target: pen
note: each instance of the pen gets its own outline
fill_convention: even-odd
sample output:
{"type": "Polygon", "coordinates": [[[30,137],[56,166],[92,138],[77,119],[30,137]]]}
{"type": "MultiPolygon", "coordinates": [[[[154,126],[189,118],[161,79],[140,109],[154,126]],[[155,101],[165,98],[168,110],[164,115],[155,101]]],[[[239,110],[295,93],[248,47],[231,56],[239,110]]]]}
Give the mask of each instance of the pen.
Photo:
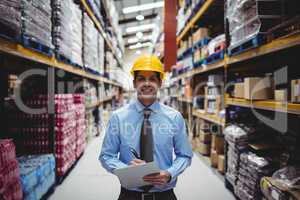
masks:
{"type": "Polygon", "coordinates": [[[138,154],[134,148],[130,148],[131,153],[133,154],[135,158],[140,159],[140,158],[138,154]]]}

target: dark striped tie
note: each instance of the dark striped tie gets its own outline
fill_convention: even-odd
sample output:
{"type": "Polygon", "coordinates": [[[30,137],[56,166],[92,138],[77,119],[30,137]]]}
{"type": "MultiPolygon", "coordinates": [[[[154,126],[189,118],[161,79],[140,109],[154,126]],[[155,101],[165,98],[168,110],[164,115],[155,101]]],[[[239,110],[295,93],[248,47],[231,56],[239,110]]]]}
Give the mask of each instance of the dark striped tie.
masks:
{"type": "MultiPolygon", "coordinates": [[[[151,112],[152,111],[148,108],[145,108],[143,112],[144,114],[144,118],[141,130],[140,146],[141,158],[143,160],[146,162],[152,162],[153,160],[153,140],[152,129],[151,124],[149,119],[151,112]]],[[[146,192],[147,192],[154,186],[150,185],[148,186],[144,186],[140,188],[146,192]]]]}

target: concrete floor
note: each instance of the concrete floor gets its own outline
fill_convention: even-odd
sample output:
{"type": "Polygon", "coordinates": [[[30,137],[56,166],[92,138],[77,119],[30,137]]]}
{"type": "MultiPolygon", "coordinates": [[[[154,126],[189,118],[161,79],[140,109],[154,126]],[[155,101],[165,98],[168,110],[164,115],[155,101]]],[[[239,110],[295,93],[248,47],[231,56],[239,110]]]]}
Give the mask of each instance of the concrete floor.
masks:
{"type": "MultiPolygon", "coordinates": [[[[103,135],[94,139],[88,146],[84,155],[73,170],[60,186],[57,187],[54,194],[50,198],[50,200],[62,200],[66,199],[79,200],[117,200],[120,189],[119,181],[115,176],[108,173],[103,169],[98,161],[98,157],[103,139],[103,135]]],[[[179,200],[235,200],[234,196],[224,187],[224,183],[221,176],[214,170],[209,167],[208,163],[205,159],[195,154],[191,167],[189,167],[180,177],[175,192],[179,200]]]]}

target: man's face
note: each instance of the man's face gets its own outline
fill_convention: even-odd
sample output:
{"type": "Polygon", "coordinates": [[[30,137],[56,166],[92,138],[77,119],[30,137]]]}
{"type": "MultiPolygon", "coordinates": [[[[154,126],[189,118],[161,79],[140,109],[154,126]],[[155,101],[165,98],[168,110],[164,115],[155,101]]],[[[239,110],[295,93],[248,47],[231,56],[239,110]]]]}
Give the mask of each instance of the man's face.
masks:
{"type": "Polygon", "coordinates": [[[147,99],[156,97],[158,89],[161,87],[161,80],[158,76],[156,72],[148,71],[139,71],[136,76],[134,82],[134,86],[137,91],[139,96],[147,99]]]}

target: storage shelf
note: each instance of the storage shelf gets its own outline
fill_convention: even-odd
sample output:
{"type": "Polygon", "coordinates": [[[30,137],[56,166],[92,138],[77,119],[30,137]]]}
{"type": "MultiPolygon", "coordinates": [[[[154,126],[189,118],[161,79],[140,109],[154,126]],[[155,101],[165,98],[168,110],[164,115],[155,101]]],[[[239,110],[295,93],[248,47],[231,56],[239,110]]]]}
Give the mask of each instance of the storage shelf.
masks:
{"type": "Polygon", "coordinates": [[[94,104],[86,106],[86,109],[90,110],[91,109],[98,107],[104,103],[105,102],[112,100],[116,95],[111,95],[113,96],[109,96],[101,100],[94,104]]]}
{"type": "Polygon", "coordinates": [[[265,110],[281,112],[295,114],[300,115],[300,104],[278,102],[270,100],[260,101],[253,101],[251,102],[250,100],[234,98],[225,98],[225,101],[226,105],[231,105],[244,107],[260,109],[265,110]]]}
{"type": "Polygon", "coordinates": [[[243,61],[258,57],[264,55],[276,52],[282,50],[286,49],[300,45],[300,35],[299,33],[284,38],[280,38],[275,40],[271,42],[254,49],[247,51],[238,55],[231,57],[228,58],[227,64],[232,64],[243,61]]]}
{"type": "Polygon", "coordinates": [[[192,99],[190,98],[182,97],[178,97],[178,101],[189,103],[192,103],[192,99]]]}
{"type": "Polygon", "coordinates": [[[183,38],[196,23],[204,14],[212,4],[215,0],[206,0],[206,1],[201,7],[194,17],[191,20],[185,27],[182,32],[181,32],[177,38],[177,44],[179,44],[179,43],[183,38]]]}
{"type": "Polygon", "coordinates": [[[105,31],[101,24],[96,17],[88,5],[86,1],[87,0],[81,0],[81,4],[82,4],[85,10],[90,17],[101,34],[115,57],[116,58],[119,65],[123,68],[120,59],[117,54],[112,44],[109,40],[105,31]]]}
{"type": "Polygon", "coordinates": [[[224,68],[225,64],[225,60],[221,60],[223,61],[219,61],[215,63],[207,65],[203,65],[202,67],[196,68],[180,75],[174,78],[176,79],[173,80],[177,81],[181,80],[179,79],[187,78],[191,77],[195,75],[200,74],[213,70],[220,68],[224,68]]]}
{"type": "Polygon", "coordinates": [[[228,57],[226,54],[223,61],[216,62],[216,63],[197,68],[189,71],[178,76],[174,78],[174,81],[178,81],[183,78],[188,78],[198,74],[204,73],[208,71],[224,67],[224,68],[229,67],[231,67],[229,65],[247,60],[251,59],[268,54],[276,52],[282,50],[294,47],[300,45],[300,34],[298,33],[296,34],[288,37],[282,38],[277,39],[267,44],[261,46],[257,48],[250,50],[238,55],[232,57],[228,57]]]}
{"type": "Polygon", "coordinates": [[[83,70],[59,61],[53,57],[49,57],[35,51],[26,48],[19,44],[3,39],[0,38],[0,51],[11,55],[26,59],[43,64],[72,73],[83,77],[95,80],[101,82],[103,82],[120,87],[121,87],[119,84],[106,78],[87,72],[83,70]]]}
{"type": "Polygon", "coordinates": [[[197,109],[193,109],[193,116],[195,116],[201,119],[203,119],[207,121],[211,122],[224,127],[225,125],[225,119],[219,118],[219,117],[215,115],[209,114],[204,113],[197,109]]]}

